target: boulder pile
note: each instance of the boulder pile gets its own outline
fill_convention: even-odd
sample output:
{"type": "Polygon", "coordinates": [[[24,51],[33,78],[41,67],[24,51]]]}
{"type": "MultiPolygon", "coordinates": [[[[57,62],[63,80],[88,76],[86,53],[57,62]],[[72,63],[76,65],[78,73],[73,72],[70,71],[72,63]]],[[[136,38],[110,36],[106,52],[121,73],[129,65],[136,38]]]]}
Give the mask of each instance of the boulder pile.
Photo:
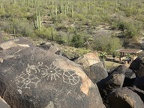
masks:
{"type": "Polygon", "coordinates": [[[142,56],[133,61],[129,68],[123,65],[119,66],[108,73],[102,62],[101,62],[97,53],[95,52],[88,53],[78,58],[76,58],[71,62],[71,58],[65,57],[57,46],[50,43],[45,43],[36,46],[31,40],[22,37],[1,43],[0,44],[0,102],[0,106],[4,106],[1,108],[144,108],[144,75],[143,68],[144,56],[142,56]]]}

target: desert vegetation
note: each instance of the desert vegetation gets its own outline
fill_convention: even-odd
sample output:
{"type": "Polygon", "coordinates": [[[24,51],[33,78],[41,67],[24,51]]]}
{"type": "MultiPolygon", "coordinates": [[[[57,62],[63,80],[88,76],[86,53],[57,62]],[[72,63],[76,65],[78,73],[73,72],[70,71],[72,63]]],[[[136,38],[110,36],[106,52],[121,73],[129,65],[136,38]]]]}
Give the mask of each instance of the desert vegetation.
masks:
{"type": "Polygon", "coordinates": [[[4,32],[8,33],[16,37],[22,36],[36,38],[41,38],[57,42],[57,43],[71,46],[79,48],[81,47],[85,47],[89,49],[96,50],[104,51],[108,53],[113,53],[114,50],[124,46],[122,42],[121,44],[120,37],[121,37],[125,40],[130,40],[128,39],[136,40],[143,35],[144,21],[144,2],[141,0],[83,0],[0,0],[0,30],[4,32]],[[121,33],[110,35],[109,37],[103,36],[97,37],[95,32],[100,24],[109,27],[106,29],[113,31],[119,30],[121,33]]]}

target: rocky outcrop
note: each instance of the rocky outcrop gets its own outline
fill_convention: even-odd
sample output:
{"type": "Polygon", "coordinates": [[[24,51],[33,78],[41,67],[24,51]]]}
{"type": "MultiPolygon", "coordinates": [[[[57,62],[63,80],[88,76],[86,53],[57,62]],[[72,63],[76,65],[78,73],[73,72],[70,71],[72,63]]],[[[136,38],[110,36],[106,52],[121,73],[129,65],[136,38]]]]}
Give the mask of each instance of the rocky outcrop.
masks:
{"type": "Polygon", "coordinates": [[[108,97],[109,105],[110,103],[110,108],[144,108],[144,106],[143,102],[139,96],[139,95],[134,92],[131,90],[127,88],[121,88],[114,90],[108,97]]]}
{"type": "Polygon", "coordinates": [[[124,82],[123,86],[132,86],[134,81],[136,77],[135,73],[130,69],[124,65],[120,65],[112,71],[111,74],[124,74],[125,76],[124,82]]]}
{"type": "Polygon", "coordinates": [[[101,108],[105,108],[98,90],[97,86],[92,83],[91,81],[80,67],[80,66],[64,57],[55,54],[49,51],[46,51],[40,48],[34,46],[28,47],[24,47],[20,46],[16,46],[8,48],[3,49],[3,50],[0,54],[4,56],[5,58],[0,64],[0,96],[13,108],[96,108],[94,107],[101,108]]]}
{"type": "Polygon", "coordinates": [[[97,53],[88,53],[84,55],[76,60],[75,62],[81,65],[88,77],[95,83],[96,83],[100,81],[108,76],[108,74],[105,68],[104,67],[102,62],[101,62],[97,53]]]}
{"type": "Polygon", "coordinates": [[[107,102],[107,97],[114,89],[121,88],[123,86],[125,75],[121,74],[113,74],[111,75],[97,83],[99,89],[102,97],[103,97],[104,102],[108,103],[107,102]]]}

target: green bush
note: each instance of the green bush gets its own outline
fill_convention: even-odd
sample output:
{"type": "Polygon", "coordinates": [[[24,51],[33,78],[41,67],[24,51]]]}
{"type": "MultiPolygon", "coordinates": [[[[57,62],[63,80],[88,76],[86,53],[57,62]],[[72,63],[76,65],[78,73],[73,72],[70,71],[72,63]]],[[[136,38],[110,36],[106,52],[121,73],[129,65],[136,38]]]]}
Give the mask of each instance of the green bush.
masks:
{"type": "Polygon", "coordinates": [[[107,52],[108,54],[112,54],[114,52],[116,52],[114,51],[120,48],[121,48],[121,44],[119,38],[106,36],[100,36],[102,37],[98,37],[94,39],[93,44],[93,49],[98,51],[107,52]]]}

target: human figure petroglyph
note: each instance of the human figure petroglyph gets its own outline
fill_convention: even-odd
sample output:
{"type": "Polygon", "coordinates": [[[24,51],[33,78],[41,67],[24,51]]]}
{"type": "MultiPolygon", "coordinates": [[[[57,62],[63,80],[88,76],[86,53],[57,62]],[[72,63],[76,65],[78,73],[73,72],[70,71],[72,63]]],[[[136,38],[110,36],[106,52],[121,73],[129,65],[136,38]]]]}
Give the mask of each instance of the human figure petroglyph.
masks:
{"type": "Polygon", "coordinates": [[[40,82],[40,79],[37,77],[36,76],[32,77],[31,74],[28,74],[22,73],[20,76],[16,77],[16,84],[19,89],[23,89],[23,88],[27,89],[25,88],[30,89],[31,84],[32,85],[36,88],[38,83],[40,82]]]}

